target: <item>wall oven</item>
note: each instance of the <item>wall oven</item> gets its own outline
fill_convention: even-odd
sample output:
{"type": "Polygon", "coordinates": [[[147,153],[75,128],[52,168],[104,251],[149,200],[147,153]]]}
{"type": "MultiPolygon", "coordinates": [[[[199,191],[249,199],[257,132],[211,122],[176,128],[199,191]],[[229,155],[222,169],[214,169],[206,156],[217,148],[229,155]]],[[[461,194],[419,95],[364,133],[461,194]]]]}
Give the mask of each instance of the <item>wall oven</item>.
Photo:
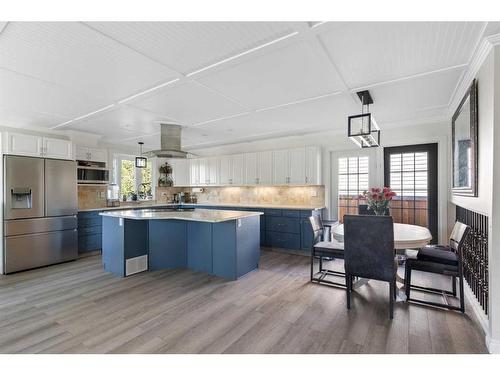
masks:
{"type": "Polygon", "coordinates": [[[77,172],[77,184],[109,184],[109,170],[106,168],[105,163],[100,162],[78,161],[77,172]]]}

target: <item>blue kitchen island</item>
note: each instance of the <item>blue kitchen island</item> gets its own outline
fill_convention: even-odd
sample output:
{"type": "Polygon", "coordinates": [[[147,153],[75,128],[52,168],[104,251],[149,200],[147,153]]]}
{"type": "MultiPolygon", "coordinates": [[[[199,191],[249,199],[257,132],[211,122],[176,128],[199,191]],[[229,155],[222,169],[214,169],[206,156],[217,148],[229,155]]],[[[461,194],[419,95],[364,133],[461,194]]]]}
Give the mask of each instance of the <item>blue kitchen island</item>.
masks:
{"type": "Polygon", "coordinates": [[[102,262],[105,270],[121,277],[148,270],[154,270],[186,268],[211,274],[233,280],[237,279],[258,267],[260,255],[260,216],[262,212],[195,209],[150,208],[146,209],[102,212],[102,262]]]}

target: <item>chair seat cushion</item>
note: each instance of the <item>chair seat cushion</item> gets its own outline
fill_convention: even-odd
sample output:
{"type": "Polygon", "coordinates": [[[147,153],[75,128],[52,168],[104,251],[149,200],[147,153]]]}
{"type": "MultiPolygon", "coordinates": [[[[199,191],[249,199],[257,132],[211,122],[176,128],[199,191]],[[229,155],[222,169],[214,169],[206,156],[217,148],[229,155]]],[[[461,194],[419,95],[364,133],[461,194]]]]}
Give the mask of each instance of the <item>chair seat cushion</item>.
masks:
{"type": "Polygon", "coordinates": [[[443,251],[443,250],[430,247],[425,247],[418,251],[417,258],[418,260],[425,261],[454,266],[458,266],[458,261],[457,254],[451,251],[443,251]]]}
{"type": "Polygon", "coordinates": [[[321,241],[317,243],[314,246],[315,249],[321,251],[330,251],[339,252],[339,251],[343,252],[344,248],[343,243],[335,241],[329,242],[331,241],[321,241]]]}
{"type": "Polygon", "coordinates": [[[424,249],[433,249],[443,251],[453,251],[450,246],[446,245],[427,245],[422,248],[424,249]]]}

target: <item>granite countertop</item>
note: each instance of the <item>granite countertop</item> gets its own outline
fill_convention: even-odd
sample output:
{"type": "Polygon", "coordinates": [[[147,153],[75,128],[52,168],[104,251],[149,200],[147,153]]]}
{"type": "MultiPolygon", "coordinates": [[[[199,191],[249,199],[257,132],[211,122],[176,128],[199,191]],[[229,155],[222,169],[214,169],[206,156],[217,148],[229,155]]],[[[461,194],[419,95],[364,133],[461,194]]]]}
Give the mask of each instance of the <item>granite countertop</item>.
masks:
{"type": "Polygon", "coordinates": [[[265,204],[252,204],[230,203],[186,203],[182,204],[150,202],[142,202],[140,203],[124,204],[117,207],[107,207],[83,209],[79,209],[78,212],[95,211],[103,211],[120,210],[133,209],[150,208],[159,207],[180,206],[184,205],[193,206],[208,206],[231,207],[254,208],[288,209],[293,210],[315,210],[324,209],[326,206],[309,206],[287,205],[265,204]]]}
{"type": "Polygon", "coordinates": [[[143,209],[127,210],[102,212],[100,215],[110,217],[138,220],[180,220],[204,222],[215,223],[263,215],[263,212],[237,211],[205,209],[197,209],[190,211],[157,211],[147,208],[143,209]]]}

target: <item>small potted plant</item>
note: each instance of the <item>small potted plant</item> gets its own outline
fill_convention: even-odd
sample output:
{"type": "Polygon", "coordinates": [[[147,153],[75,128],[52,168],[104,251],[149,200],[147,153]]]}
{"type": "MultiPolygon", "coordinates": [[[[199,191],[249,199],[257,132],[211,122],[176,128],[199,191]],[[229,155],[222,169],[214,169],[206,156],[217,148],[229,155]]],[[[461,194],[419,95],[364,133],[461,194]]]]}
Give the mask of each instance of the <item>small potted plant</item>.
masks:
{"type": "Polygon", "coordinates": [[[396,194],[391,188],[387,187],[381,188],[372,188],[368,191],[364,191],[361,198],[365,199],[369,208],[373,210],[375,214],[380,216],[384,215],[392,199],[396,194]]]}

